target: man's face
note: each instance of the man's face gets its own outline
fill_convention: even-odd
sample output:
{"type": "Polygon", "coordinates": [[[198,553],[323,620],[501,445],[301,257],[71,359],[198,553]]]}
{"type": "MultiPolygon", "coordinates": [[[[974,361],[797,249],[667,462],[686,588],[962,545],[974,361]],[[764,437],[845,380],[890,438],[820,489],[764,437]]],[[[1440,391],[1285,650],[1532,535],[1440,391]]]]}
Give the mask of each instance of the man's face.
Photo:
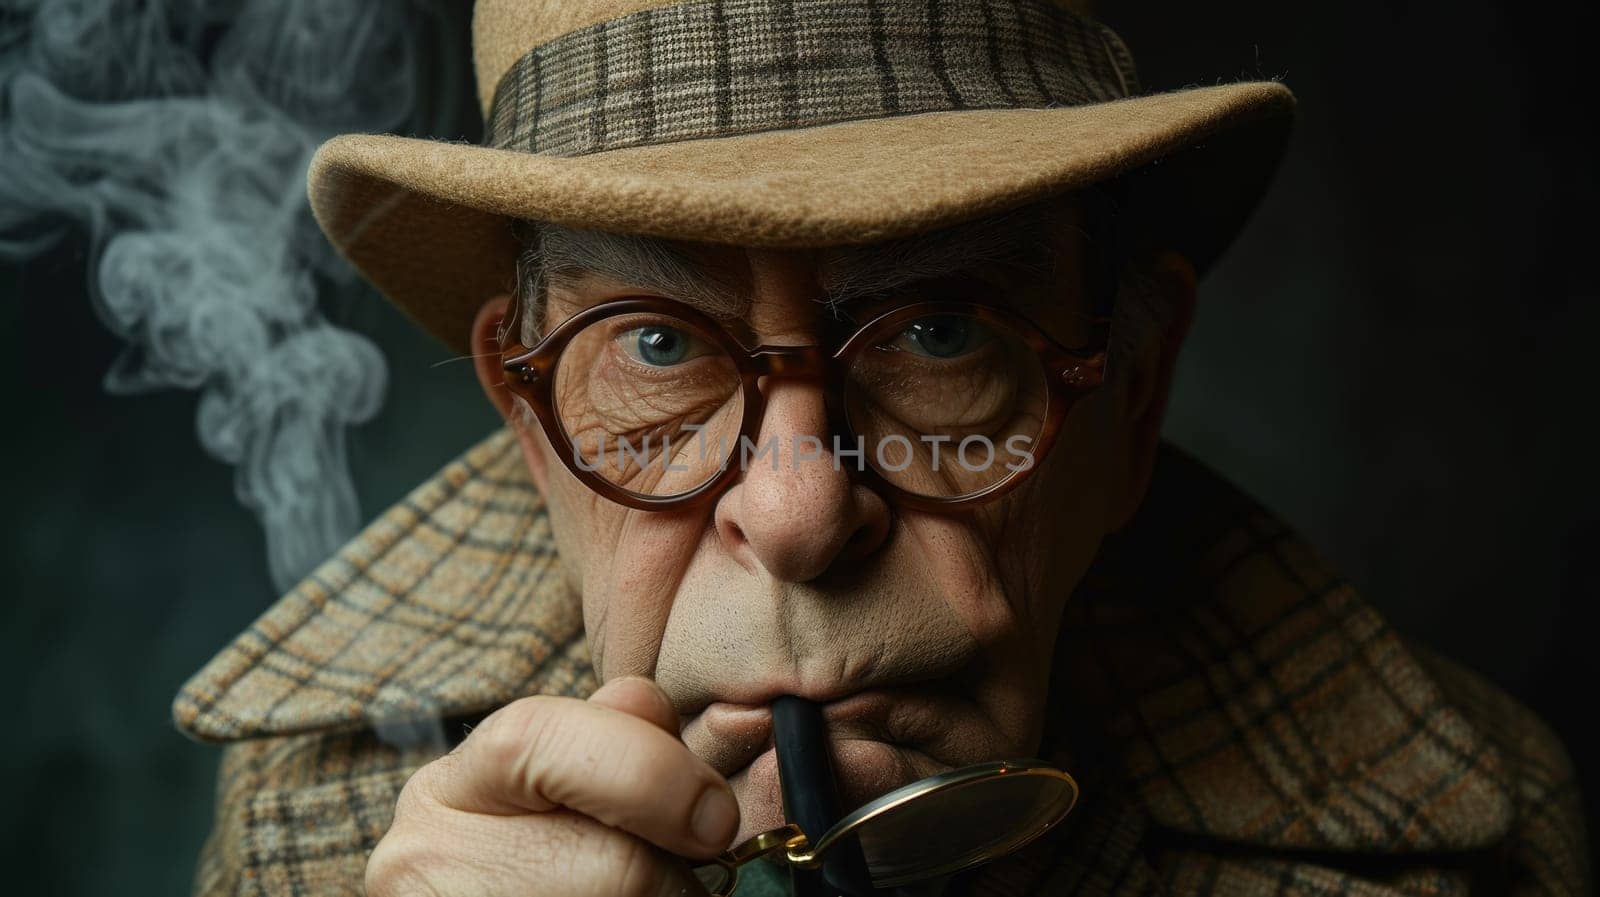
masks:
{"type": "MultiPolygon", "coordinates": [[[[685,511],[634,511],[597,496],[572,475],[537,426],[522,428],[530,469],[549,502],[554,533],[571,585],[581,596],[595,668],[603,681],[626,675],[651,676],[672,698],[682,716],[685,743],[730,780],[744,813],[740,839],[784,822],[768,710],[774,696],[796,694],[823,703],[843,799],[850,808],[911,780],[984,760],[1031,755],[1038,745],[1052,651],[1064,604],[1108,530],[1127,515],[1134,490],[1126,391],[1107,386],[1075,405],[1053,450],[1018,490],[995,502],[955,513],[926,513],[900,507],[832,463],[791,458],[797,437],[814,436],[830,444],[823,395],[814,383],[779,379],[762,384],[767,406],[758,442],[779,446],[781,464],[753,463],[711,503],[685,511]]],[[[824,253],[697,246],[683,250],[688,261],[734,298],[722,306],[730,328],[746,345],[825,345],[834,315],[827,303],[828,261],[824,253]]],[[[1049,272],[994,265],[899,287],[842,308],[858,321],[899,304],[933,296],[1008,305],[1069,345],[1088,309],[1076,239],[1061,238],[1049,272]]],[[[569,272],[548,282],[545,330],[583,309],[609,300],[664,292],[616,271],[569,272]]]]}

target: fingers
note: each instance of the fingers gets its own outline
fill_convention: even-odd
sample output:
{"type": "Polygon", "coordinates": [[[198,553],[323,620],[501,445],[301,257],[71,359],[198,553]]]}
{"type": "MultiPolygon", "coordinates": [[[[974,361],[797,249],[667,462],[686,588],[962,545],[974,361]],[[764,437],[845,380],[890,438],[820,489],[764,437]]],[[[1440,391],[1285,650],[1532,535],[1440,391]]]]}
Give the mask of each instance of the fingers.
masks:
{"type": "Polygon", "coordinates": [[[706,893],[685,863],[630,835],[565,810],[530,816],[490,816],[434,807],[432,812],[402,805],[390,830],[368,860],[365,884],[367,897],[633,897],[664,897],[669,894],[702,897],[706,893]]]}
{"type": "Polygon", "coordinates": [[[670,734],[677,736],[680,730],[678,715],[668,696],[654,681],[640,677],[625,677],[608,682],[590,697],[590,701],[650,722],[670,734]]]}
{"type": "Polygon", "coordinates": [[[678,740],[678,717],[668,697],[648,679],[623,679],[608,684],[589,701],[550,697],[527,698],[501,709],[478,726],[456,750],[417,771],[401,792],[392,826],[368,859],[366,886],[368,897],[496,897],[500,895],[646,897],[706,894],[688,866],[674,854],[709,858],[725,847],[738,827],[738,807],[726,782],[678,740]]]}
{"type": "Polygon", "coordinates": [[[675,737],[676,720],[669,704],[653,707],[647,690],[635,683],[619,683],[600,700],[591,702],[543,696],[523,699],[492,714],[452,753],[419,771],[420,784],[434,800],[450,808],[473,813],[508,816],[568,809],[631,833],[676,854],[707,859],[726,847],[738,828],[738,806],[727,783],[675,737]],[[605,705],[609,701],[641,712],[648,720],[605,705]]]}

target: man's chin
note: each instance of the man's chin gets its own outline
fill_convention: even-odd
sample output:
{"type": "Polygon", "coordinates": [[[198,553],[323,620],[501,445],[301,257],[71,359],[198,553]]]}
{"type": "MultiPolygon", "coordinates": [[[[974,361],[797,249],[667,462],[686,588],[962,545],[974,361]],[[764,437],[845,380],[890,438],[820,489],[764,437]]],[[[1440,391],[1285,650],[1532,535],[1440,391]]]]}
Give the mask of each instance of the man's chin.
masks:
{"type": "MultiPolygon", "coordinates": [[[[879,741],[859,739],[839,739],[832,742],[834,766],[843,814],[848,813],[883,794],[914,781],[949,770],[950,766],[939,763],[921,752],[879,741]]],[[[728,778],[741,810],[741,825],[735,843],[785,824],[783,804],[775,751],[769,749],[759,755],[746,767],[728,778]]],[[[807,832],[814,839],[822,834],[807,832]]]]}

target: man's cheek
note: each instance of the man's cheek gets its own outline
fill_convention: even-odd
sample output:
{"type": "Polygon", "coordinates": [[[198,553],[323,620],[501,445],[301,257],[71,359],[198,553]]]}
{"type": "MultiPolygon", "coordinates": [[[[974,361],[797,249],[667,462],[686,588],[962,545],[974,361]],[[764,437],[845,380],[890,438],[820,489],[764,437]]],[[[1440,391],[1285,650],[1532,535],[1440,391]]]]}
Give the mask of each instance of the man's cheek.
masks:
{"type": "Polygon", "coordinates": [[[901,528],[903,535],[914,543],[916,561],[926,569],[915,571],[931,584],[935,584],[949,607],[977,642],[987,645],[1003,639],[1014,629],[1017,620],[1006,583],[1002,582],[997,565],[997,547],[970,518],[946,515],[907,512],[902,514],[901,528]]]}
{"type": "Polygon", "coordinates": [[[577,481],[558,460],[547,454],[547,459],[556,463],[551,467],[546,497],[551,528],[568,585],[582,601],[582,611],[593,663],[603,682],[605,678],[605,659],[610,652],[605,621],[610,617],[609,598],[614,592],[615,555],[623,508],[600,497],[577,481]]]}
{"type": "Polygon", "coordinates": [[[983,510],[978,519],[991,544],[996,546],[995,564],[1020,619],[1027,620],[1030,628],[1052,629],[1062,605],[1084,575],[1103,538],[1104,494],[1099,484],[1102,477],[1091,458],[1062,456],[1049,458],[1037,472],[1034,480],[1007,498],[983,510]]]}
{"type": "Polygon", "coordinates": [[[696,514],[665,514],[627,510],[615,506],[619,513],[596,530],[595,537],[606,549],[593,560],[592,569],[604,565],[604,573],[595,570],[604,586],[600,593],[592,587],[585,594],[586,623],[591,626],[590,641],[602,640],[605,660],[596,663],[603,680],[622,675],[649,675],[655,672],[663,636],[684,576],[704,538],[705,520],[696,514]]]}

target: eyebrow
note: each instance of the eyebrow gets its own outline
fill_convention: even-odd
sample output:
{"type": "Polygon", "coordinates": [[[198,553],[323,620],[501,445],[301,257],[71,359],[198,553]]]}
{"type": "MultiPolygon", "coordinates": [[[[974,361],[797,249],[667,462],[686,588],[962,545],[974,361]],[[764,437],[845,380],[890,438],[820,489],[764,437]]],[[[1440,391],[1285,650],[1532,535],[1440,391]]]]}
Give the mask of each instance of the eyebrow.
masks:
{"type": "Polygon", "coordinates": [[[572,282],[586,275],[597,275],[634,287],[655,292],[689,304],[723,320],[741,317],[748,309],[751,299],[749,291],[707,266],[698,263],[671,241],[636,235],[608,233],[542,225],[538,235],[538,257],[545,279],[556,282],[572,282]]]}
{"type": "Polygon", "coordinates": [[[830,304],[838,304],[865,297],[878,296],[920,283],[961,275],[996,274],[1040,276],[1053,271],[1057,257],[1056,229],[1063,223],[1059,208],[1047,205],[1037,205],[880,243],[835,247],[823,251],[818,267],[820,283],[830,304]]]}
{"type": "MultiPolygon", "coordinates": [[[[850,301],[885,295],[913,285],[961,275],[996,274],[1040,276],[1053,272],[1057,258],[1056,234],[1064,219],[1058,205],[1037,205],[879,243],[830,247],[818,251],[816,271],[822,299],[831,309],[850,301]]],[[[596,275],[682,301],[718,318],[729,320],[744,316],[752,300],[749,284],[693,259],[692,249],[669,240],[645,236],[573,229],[541,224],[536,238],[538,262],[547,282],[572,282],[587,275],[596,275]]]]}

